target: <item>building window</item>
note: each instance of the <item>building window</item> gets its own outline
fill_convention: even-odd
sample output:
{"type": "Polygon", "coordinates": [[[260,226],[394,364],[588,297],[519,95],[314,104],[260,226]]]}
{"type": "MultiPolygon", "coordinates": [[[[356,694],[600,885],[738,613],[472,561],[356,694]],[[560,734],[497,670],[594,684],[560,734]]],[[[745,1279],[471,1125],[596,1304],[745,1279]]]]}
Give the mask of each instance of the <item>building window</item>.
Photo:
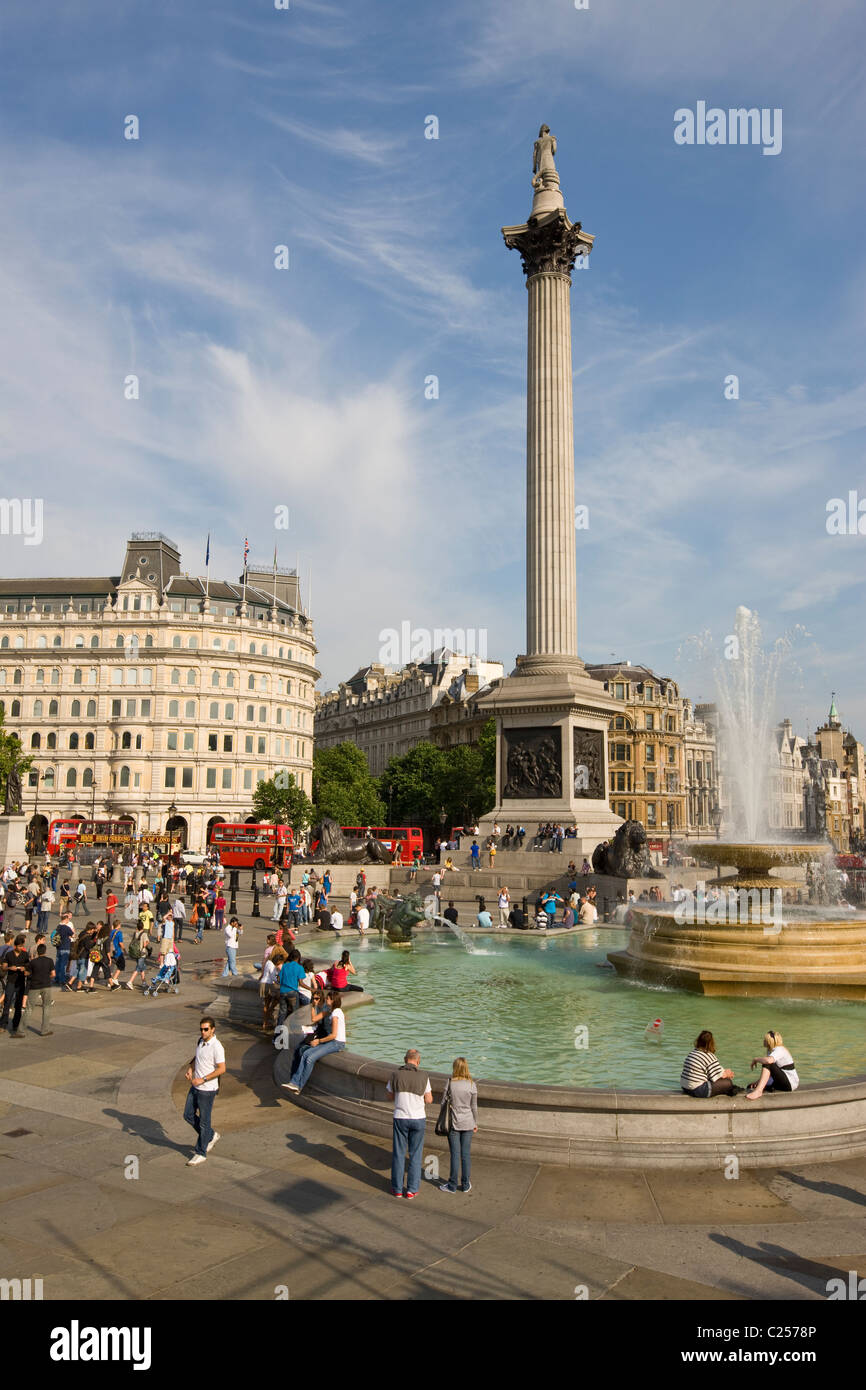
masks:
{"type": "Polygon", "coordinates": [[[141,704],[141,717],[150,717],[151,711],[151,703],[150,699],[142,699],[141,704]]]}
{"type": "Polygon", "coordinates": [[[667,716],[666,723],[666,727],[668,732],[676,732],[675,716],[667,716]]]}
{"type": "Polygon", "coordinates": [[[169,731],[166,736],[166,747],[168,751],[177,751],[178,747],[178,735],[177,731],[169,731]]]}
{"type": "Polygon", "coordinates": [[[267,711],[266,707],[261,706],[259,709],[259,722],[267,722],[267,711]]]}
{"type": "Polygon", "coordinates": [[[281,724],[282,722],[282,709],[277,707],[276,716],[276,723],[281,724]]]}
{"type": "Polygon", "coordinates": [[[648,792],[656,792],[656,775],[654,771],[646,773],[646,788],[648,792]]]}
{"type": "Polygon", "coordinates": [[[187,672],[187,677],[186,682],[188,686],[193,686],[197,684],[197,675],[194,669],[187,672]]]}
{"type": "Polygon", "coordinates": [[[219,687],[220,683],[220,673],[217,669],[212,672],[211,683],[212,687],[219,687]]]}
{"type": "Polygon", "coordinates": [[[231,790],[232,784],[232,771],[229,767],[222,769],[222,790],[231,790]]]}
{"type": "Polygon", "coordinates": [[[255,710],[253,705],[246,705],[246,720],[249,722],[253,721],[255,717],[255,710]]]}
{"type": "Polygon", "coordinates": [[[235,716],[234,705],[230,703],[225,705],[225,718],[228,720],[233,720],[235,716]]]}
{"type": "Polygon", "coordinates": [[[95,736],[93,732],[88,732],[85,736],[85,742],[84,746],[86,750],[93,750],[95,747],[95,736]]]}
{"type": "Polygon", "coordinates": [[[248,678],[248,690],[255,691],[255,676],[251,674],[248,678]]]}
{"type": "Polygon", "coordinates": [[[41,746],[41,736],[38,732],[34,732],[31,736],[30,745],[30,749],[39,749],[41,746]]]}
{"type": "Polygon", "coordinates": [[[134,717],[136,712],[136,701],[133,699],[126,699],[126,717],[134,717]]]}
{"type": "Polygon", "coordinates": [[[655,762],[656,759],[655,754],[655,747],[650,744],[645,747],[644,754],[645,763],[655,762]]]}
{"type": "Polygon", "coordinates": [[[120,770],[119,784],[121,788],[128,788],[130,784],[130,769],[126,764],[120,770]]]}
{"type": "Polygon", "coordinates": [[[168,716],[171,718],[175,718],[179,717],[179,701],[175,700],[170,700],[168,707],[168,716]]]}
{"type": "Polygon", "coordinates": [[[71,768],[67,771],[66,780],[66,788],[75,788],[77,784],[77,774],[75,768],[71,768]]]}
{"type": "Polygon", "coordinates": [[[72,733],[69,737],[69,747],[70,751],[77,751],[79,747],[79,737],[78,733],[72,733]]]}
{"type": "Polygon", "coordinates": [[[89,668],[88,673],[88,685],[96,685],[98,682],[98,672],[97,668],[89,668]]]}
{"type": "Polygon", "coordinates": [[[257,741],[257,752],[259,756],[266,755],[266,737],[260,736],[257,741]]]}
{"type": "Polygon", "coordinates": [[[131,748],[132,735],[129,731],[125,731],[122,736],[121,743],[121,749],[126,750],[131,748]]]}
{"type": "Polygon", "coordinates": [[[623,699],[625,695],[625,687],[624,683],[615,683],[615,698],[623,699]]]}
{"type": "Polygon", "coordinates": [[[97,712],[97,705],[95,699],[90,699],[87,704],[87,717],[95,717],[97,712]]]}
{"type": "Polygon", "coordinates": [[[645,688],[645,697],[648,701],[654,699],[655,691],[654,686],[648,683],[645,688]]]}
{"type": "Polygon", "coordinates": [[[183,751],[195,751],[195,731],[190,730],[183,733],[183,751]]]}
{"type": "Polygon", "coordinates": [[[80,701],[76,699],[71,702],[71,717],[75,718],[80,717],[81,707],[80,701]]]}
{"type": "Polygon", "coordinates": [[[179,669],[173,669],[171,673],[170,682],[171,684],[176,685],[180,685],[180,673],[179,669]]]}
{"type": "Polygon", "coordinates": [[[677,760],[677,751],[675,746],[670,746],[668,749],[668,755],[667,760],[669,764],[675,764],[677,760]]]}
{"type": "Polygon", "coordinates": [[[655,716],[653,712],[645,712],[645,726],[647,730],[651,731],[655,729],[655,716]]]}
{"type": "Polygon", "coordinates": [[[122,684],[123,680],[123,668],[117,667],[112,669],[111,674],[111,684],[122,684]]]}
{"type": "Polygon", "coordinates": [[[198,640],[196,636],[191,636],[188,640],[187,645],[188,649],[196,650],[198,647],[198,640]]]}
{"type": "Polygon", "coordinates": [[[166,789],[172,789],[176,787],[176,767],[166,767],[164,781],[164,785],[166,789]]]}
{"type": "Polygon", "coordinates": [[[247,769],[244,772],[244,790],[248,790],[252,789],[252,779],[253,775],[251,770],[247,769]]]}
{"type": "Polygon", "coordinates": [[[206,770],[206,780],[205,785],[207,790],[216,789],[217,781],[217,769],[214,767],[208,767],[206,770]]]}
{"type": "Polygon", "coordinates": [[[91,637],[90,644],[91,650],[99,647],[99,635],[95,635],[91,637]]]}
{"type": "Polygon", "coordinates": [[[229,639],[227,645],[227,650],[232,652],[236,650],[236,643],[234,639],[229,639]]]}
{"type": "Polygon", "coordinates": [[[194,718],[196,713],[196,701],[187,701],[185,704],[185,717],[190,718],[194,718]]]}
{"type": "Polygon", "coordinates": [[[184,766],[182,769],[182,778],[181,785],[183,789],[193,789],[193,767],[189,766],[184,766]]]}
{"type": "Polygon", "coordinates": [[[233,735],[223,735],[223,752],[233,752],[233,735]]]}
{"type": "Polygon", "coordinates": [[[37,699],[34,703],[33,712],[34,718],[42,718],[44,708],[42,700],[37,699]]]}
{"type": "Polygon", "coordinates": [[[252,754],[254,750],[254,741],[253,736],[247,735],[245,738],[245,753],[252,754]]]}
{"type": "Polygon", "coordinates": [[[218,735],[215,733],[211,733],[207,735],[208,741],[208,751],[212,751],[214,752],[218,751],[218,735]]]}
{"type": "Polygon", "coordinates": [[[111,705],[111,715],[112,719],[121,717],[121,700],[112,700],[111,705]]]}
{"type": "Polygon", "coordinates": [[[218,703],[212,702],[209,706],[209,717],[212,719],[219,719],[219,708],[218,703]]]}
{"type": "Polygon", "coordinates": [[[647,827],[655,827],[657,824],[657,808],[655,803],[648,803],[646,806],[646,819],[647,827]]]}
{"type": "Polygon", "coordinates": [[[235,674],[232,672],[228,672],[226,676],[226,685],[228,689],[233,689],[235,684],[235,674]]]}

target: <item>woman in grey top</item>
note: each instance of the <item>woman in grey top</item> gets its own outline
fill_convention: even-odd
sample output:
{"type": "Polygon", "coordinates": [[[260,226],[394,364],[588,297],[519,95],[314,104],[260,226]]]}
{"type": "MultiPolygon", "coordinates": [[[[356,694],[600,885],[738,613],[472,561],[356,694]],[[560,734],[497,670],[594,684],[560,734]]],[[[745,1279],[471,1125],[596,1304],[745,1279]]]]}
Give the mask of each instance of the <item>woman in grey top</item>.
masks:
{"type": "Polygon", "coordinates": [[[459,1057],[453,1062],[452,1075],[447,1085],[452,1115],[452,1124],[448,1136],[450,1155],[450,1175],[448,1181],[440,1185],[440,1190],[454,1194],[458,1186],[458,1175],[462,1172],[461,1191],[467,1193],[471,1191],[470,1172],[471,1167],[470,1154],[472,1134],[477,1131],[477,1087],[470,1074],[466,1058],[459,1057]]]}

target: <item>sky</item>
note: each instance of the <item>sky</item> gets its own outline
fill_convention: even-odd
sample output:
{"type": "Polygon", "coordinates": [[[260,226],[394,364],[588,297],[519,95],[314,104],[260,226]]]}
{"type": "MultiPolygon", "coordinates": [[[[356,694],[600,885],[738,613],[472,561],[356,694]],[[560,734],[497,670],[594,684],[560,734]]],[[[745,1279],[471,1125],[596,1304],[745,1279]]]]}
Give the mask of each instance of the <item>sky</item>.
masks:
{"type": "Polygon", "coordinates": [[[828,503],[864,499],[866,255],[862,226],[866,14],[855,0],[731,0],[721,9],[684,0],[552,0],[439,3],[236,0],[81,0],[74,4],[5,0],[0,33],[0,456],[5,497],[44,498],[43,543],[0,535],[3,576],[117,573],[131,530],[162,530],[180,544],[184,569],[203,574],[206,538],[211,533],[211,577],[238,578],[247,535],[253,561],[297,566],[316,629],[323,691],[378,658],[386,629],[485,631],[487,655],[510,668],[525,646],[524,579],[526,292],[518,254],[505,248],[500,230],[529,216],[532,145],[542,121],[552,128],[567,212],[597,238],[588,268],[572,277],[576,501],[588,508],[589,528],[577,531],[579,650],[585,661],[630,660],[675,678],[694,700],[714,697],[710,668],[742,604],[758,612],[767,640],[791,639],[776,710],[804,734],[824,718],[834,689],[843,722],[866,740],[862,642],[865,535],[827,533],[828,503]],[[677,144],[675,112],[697,106],[781,110],[782,150],[764,155],[762,145],[677,144]],[[278,246],[288,247],[288,269],[275,267],[278,246]],[[728,377],[738,377],[738,399],[725,398],[728,377]],[[138,377],[138,399],[125,398],[129,376],[138,377]]]}

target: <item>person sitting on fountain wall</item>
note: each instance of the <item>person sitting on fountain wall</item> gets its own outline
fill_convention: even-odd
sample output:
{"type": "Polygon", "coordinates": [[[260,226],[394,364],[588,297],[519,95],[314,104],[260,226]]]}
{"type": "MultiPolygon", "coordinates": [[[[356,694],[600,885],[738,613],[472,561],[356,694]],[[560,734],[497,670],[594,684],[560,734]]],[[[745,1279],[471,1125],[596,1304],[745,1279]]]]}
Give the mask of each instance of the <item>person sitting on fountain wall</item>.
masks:
{"type": "Polygon", "coordinates": [[[508,922],[512,928],[521,930],[526,929],[526,918],[522,908],[518,906],[514,906],[509,914],[508,922]]]}
{"type": "Polygon", "coordinates": [[[788,1092],[796,1090],[799,1085],[799,1078],[791,1052],[784,1046],[781,1033],[770,1029],[763,1037],[763,1046],[768,1050],[766,1056],[754,1058],[751,1063],[752,1070],[760,1064],[761,1068],[760,1080],[750,1085],[746,1099],[758,1099],[766,1089],[788,1092]]]}
{"type": "Polygon", "coordinates": [[[458,911],[455,906],[453,900],[449,900],[448,907],[443,914],[444,918],[456,926],[458,919],[458,911]]]}
{"type": "Polygon", "coordinates": [[[681,1079],[681,1088],[684,1093],[694,1098],[704,1098],[721,1094],[733,1095],[739,1093],[740,1088],[733,1086],[733,1070],[723,1069],[715,1053],[715,1041],[712,1033],[705,1029],[697,1037],[694,1050],[689,1053],[684,1061],[681,1079]]]}

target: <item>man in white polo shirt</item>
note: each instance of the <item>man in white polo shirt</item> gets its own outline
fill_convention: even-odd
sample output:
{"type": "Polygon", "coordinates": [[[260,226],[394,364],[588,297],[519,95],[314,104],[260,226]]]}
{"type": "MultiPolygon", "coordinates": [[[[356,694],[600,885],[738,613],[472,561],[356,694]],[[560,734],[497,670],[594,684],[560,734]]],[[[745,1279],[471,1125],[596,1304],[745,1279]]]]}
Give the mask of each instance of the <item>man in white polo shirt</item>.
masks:
{"type": "Polygon", "coordinates": [[[420,1187],[423,1145],[426,1122],[426,1107],[433,1099],[429,1078],[419,1071],[420,1056],[416,1049],[410,1049],[405,1055],[403,1065],[392,1073],[386,1088],[394,1097],[391,1187],[392,1196],[414,1199],[420,1187]],[[408,1171],[405,1192],[403,1186],[404,1167],[408,1149],[408,1171]]]}
{"type": "Polygon", "coordinates": [[[207,1154],[220,1137],[219,1133],[213,1130],[211,1121],[213,1104],[219,1087],[219,1077],[225,1073],[225,1053],[222,1045],[216,1037],[214,1018],[205,1015],[200,1022],[200,1038],[197,1044],[194,1058],[189,1062],[185,1075],[191,1084],[184,1111],[184,1120],[196,1130],[198,1138],[194,1153],[186,1166],[196,1166],[205,1162],[207,1154]]]}
{"type": "Polygon", "coordinates": [[[362,899],[358,905],[356,917],[358,930],[360,934],[366,933],[369,927],[370,917],[369,911],[362,899]]]}

